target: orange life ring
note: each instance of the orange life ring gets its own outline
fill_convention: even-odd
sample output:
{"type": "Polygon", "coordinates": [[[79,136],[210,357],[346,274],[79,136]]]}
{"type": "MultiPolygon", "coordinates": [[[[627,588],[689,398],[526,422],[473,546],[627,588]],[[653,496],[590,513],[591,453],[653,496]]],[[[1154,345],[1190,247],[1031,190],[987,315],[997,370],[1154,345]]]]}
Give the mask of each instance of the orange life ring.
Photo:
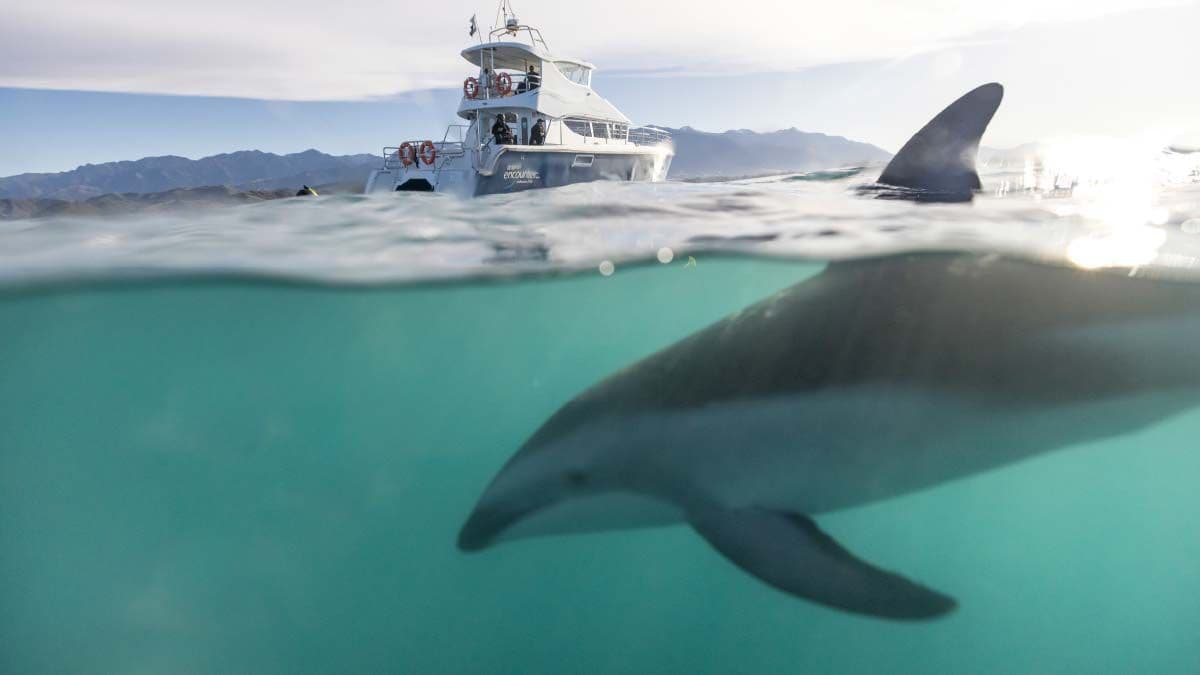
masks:
{"type": "Polygon", "coordinates": [[[463,88],[464,96],[469,99],[474,99],[478,96],[479,90],[479,81],[474,77],[469,77],[464,81],[463,88]]]}
{"type": "Polygon", "coordinates": [[[512,78],[510,74],[506,73],[500,73],[496,78],[496,88],[500,95],[505,96],[509,94],[512,90],[512,78]]]}
{"type": "Polygon", "coordinates": [[[427,165],[432,165],[435,163],[437,155],[437,151],[434,143],[430,140],[424,140],[420,147],[419,154],[422,161],[427,165]]]}
{"type": "Polygon", "coordinates": [[[399,158],[403,166],[407,167],[412,165],[416,162],[417,152],[411,143],[406,141],[401,144],[398,151],[399,158]]]}

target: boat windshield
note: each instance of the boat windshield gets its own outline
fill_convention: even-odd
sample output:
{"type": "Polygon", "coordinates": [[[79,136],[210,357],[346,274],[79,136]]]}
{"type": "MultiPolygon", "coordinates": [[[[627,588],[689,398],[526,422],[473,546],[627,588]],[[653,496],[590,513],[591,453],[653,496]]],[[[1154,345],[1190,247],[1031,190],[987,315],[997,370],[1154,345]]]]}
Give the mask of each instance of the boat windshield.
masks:
{"type": "Polygon", "coordinates": [[[559,61],[554,64],[560,72],[569,80],[577,84],[585,86],[590,86],[591,69],[576,63],[563,61],[559,61]]]}

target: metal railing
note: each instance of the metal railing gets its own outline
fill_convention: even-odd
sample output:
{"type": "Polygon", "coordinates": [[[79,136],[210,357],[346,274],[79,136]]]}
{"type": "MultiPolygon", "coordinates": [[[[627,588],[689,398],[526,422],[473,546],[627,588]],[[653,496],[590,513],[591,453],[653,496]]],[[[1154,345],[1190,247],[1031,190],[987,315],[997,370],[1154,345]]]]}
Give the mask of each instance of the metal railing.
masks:
{"type": "Polygon", "coordinates": [[[668,131],[651,126],[643,126],[639,127],[630,128],[628,132],[628,141],[636,145],[657,145],[671,142],[671,137],[668,131]]]}
{"type": "Polygon", "coordinates": [[[642,146],[657,145],[671,142],[671,135],[665,130],[650,126],[632,127],[622,123],[584,118],[564,118],[561,122],[566,128],[580,136],[596,141],[626,143],[642,146]]]}
{"type": "Polygon", "coordinates": [[[540,74],[534,76],[532,83],[527,73],[509,73],[512,80],[512,87],[508,93],[502,94],[496,85],[496,77],[494,73],[490,82],[483,80],[479,81],[477,93],[472,97],[464,95],[465,100],[490,100],[515,96],[539,90],[541,82],[540,74]]]}
{"type": "MultiPolygon", "coordinates": [[[[452,124],[448,126],[441,142],[434,142],[436,157],[434,165],[430,167],[420,159],[420,147],[427,139],[405,141],[412,145],[417,154],[415,166],[419,168],[426,167],[436,171],[440,170],[446,161],[463,156],[466,150],[465,141],[465,132],[470,128],[466,125],[452,124]],[[452,136],[457,136],[457,140],[451,140],[452,136]]],[[[406,169],[399,155],[399,146],[383,148],[384,169],[406,169]]]]}
{"type": "MultiPolygon", "coordinates": [[[[551,123],[561,128],[565,127],[595,142],[649,146],[668,143],[672,140],[668,131],[652,126],[630,127],[622,123],[582,118],[565,118],[551,123]]],[[[408,140],[418,154],[415,164],[405,167],[399,155],[399,146],[383,148],[383,169],[388,170],[400,170],[409,169],[439,172],[449,161],[465,156],[468,148],[467,135],[470,125],[450,124],[447,128],[442,140],[433,144],[437,152],[434,166],[426,165],[419,156],[421,145],[428,139],[408,140]]],[[[501,146],[496,146],[490,137],[482,144],[469,144],[479,153],[478,160],[481,165],[486,165],[487,161],[501,146]]],[[[552,134],[548,131],[545,145],[562,144],[560,131],[558,144],[551,141],[552,134]]]]}
{"type": "Polygon", "coordinates": [[[494,29],[489,33],[489,43],[503,41],[500,39],[506,36],[512,38],[517,38],[523,32],[527,34],[531,46],[536,46],[540,45],[544,50],[548,52],[549,48],[540,31],[536,28],[522,24],[506,22],[505,26],[494,29]]]}

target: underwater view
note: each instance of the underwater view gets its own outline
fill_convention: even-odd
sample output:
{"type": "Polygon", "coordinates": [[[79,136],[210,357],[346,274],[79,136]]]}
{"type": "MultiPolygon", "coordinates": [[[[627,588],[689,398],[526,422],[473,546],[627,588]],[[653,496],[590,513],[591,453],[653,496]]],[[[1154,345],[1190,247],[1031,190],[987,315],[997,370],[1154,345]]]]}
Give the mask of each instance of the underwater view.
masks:
{"type": "Polygon", "coordinates": [[[180,215],[0,222],[0,659],[3,673],[275,673],[1194,672],[1200,667],[1200,547],[1197,437],[1200,433],[1200,276],[1200,187],[1189,170],[1140,192],[1105,183],[1064,196],[1003,188],[1017,178],[995,169],[972,204],[925,204],[856,195],[877,168],[726,182],[641,184],[597,183],[468,200],[438,195],[329,196],[180,215]]]}
{"type": "Polygon", "coordinates": [[[58,0],[0,2],[0,675],[776,675],[1200,674],[1200,91],[1193,85],[1200,0],[1063,0],[738,3],[611,0],[601,10],[546,0],[468,4],[213,0],[200,4],[129,0],[110,8],[58,0]]]}

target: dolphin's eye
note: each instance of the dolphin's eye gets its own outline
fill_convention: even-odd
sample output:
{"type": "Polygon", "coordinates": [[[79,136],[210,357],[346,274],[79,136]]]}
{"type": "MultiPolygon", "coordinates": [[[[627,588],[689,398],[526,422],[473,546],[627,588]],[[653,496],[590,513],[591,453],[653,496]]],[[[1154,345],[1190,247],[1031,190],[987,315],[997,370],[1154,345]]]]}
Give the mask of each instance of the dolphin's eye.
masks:
{"type": "Polygon", "coordinates": [[[564,477],[569,484],[574,487],[580,487],[586,484],[588,479],[586,473],[581,470],[573,469],[565,472],[564,477]]]}

